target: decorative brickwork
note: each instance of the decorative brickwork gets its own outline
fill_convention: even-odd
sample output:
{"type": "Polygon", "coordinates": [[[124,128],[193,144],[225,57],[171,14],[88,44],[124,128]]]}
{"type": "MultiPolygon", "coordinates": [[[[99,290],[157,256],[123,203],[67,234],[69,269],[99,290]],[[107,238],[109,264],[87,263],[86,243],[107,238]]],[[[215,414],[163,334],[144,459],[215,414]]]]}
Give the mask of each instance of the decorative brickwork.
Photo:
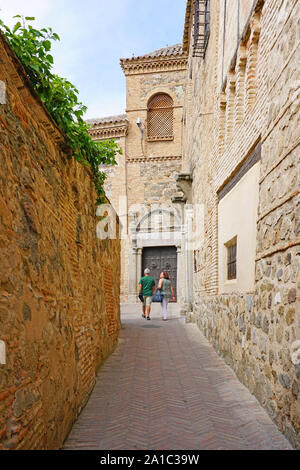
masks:
{"type": "Polygon", "coordinates": [[[89,132],[93,139],[98,140],[103,140],[105,139],[125,137],[128,131],[128,122],[125,115],[119,115],[113,116],[107,118],[93,119],[87,120],[87,122],[91,127],[89,132]]]}
{"type": "Polygon", "coordinates": [[[247,62],[246,53],[246,49],[242,45],[239,49],[239,54],[237,58],[235,73],[236,77],[235,105],[235,109],[234,116],[235,116],[234,131],[236,131],[239,126],[242,122],[244,117],[245,89],[246,64],[247,62]]]}
{"type": "Polygon", "coordinates": [[[142,56],[134,57],[127,59],[120,59],[121,66],[126,76],[129,75],[154,73],[159,72],[185,70],[187,62],[187,55],[183,52],[181,44],[160,49],[149,54],[146,54],[142,56]]]}

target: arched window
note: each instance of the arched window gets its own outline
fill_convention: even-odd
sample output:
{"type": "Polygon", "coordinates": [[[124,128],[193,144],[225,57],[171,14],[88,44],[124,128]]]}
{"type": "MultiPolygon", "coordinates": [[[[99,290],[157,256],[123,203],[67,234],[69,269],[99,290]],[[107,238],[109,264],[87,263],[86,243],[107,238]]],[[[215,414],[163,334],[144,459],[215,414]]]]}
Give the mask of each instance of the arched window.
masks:
{"type": "Polygon", "coordinates": [[[151,98],[148,104],[147,127],[147,134],[148,140],[169,140],[173,138],[173,101],[171,97],[166,94],[157,94],[151,98]]]}

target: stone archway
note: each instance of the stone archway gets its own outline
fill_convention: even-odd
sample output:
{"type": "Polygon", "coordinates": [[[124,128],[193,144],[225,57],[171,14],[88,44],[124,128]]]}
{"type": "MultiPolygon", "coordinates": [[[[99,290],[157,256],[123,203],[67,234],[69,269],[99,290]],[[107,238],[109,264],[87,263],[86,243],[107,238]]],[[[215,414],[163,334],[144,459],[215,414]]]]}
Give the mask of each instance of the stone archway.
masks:
{"type": "Polygon", "coordinates": [[[181,249],[182,231],[181,216],[173,206],[157,206],[149,210],[137,220],[134,220],[130,228],[131,248],[128,259],[129,302],[137,302],[137,285],[142,272],[142,263],[143,251],[147,248],[172,247],[176,247],[177,259],[176,267],[177,273],[176,279],[177,295],[178,301],[181,296],[181,249]]]}

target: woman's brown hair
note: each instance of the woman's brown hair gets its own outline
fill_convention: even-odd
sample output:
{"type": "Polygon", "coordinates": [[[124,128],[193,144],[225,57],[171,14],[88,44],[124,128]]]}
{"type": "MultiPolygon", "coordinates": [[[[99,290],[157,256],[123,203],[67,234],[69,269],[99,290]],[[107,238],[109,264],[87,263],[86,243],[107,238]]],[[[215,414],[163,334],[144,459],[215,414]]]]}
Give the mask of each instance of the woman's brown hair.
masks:
{"type": "Polygon", "coordinates": [[[169,279],[169,275],[167,271],[163,271],[163,275],[165,279],[169,279]]]}

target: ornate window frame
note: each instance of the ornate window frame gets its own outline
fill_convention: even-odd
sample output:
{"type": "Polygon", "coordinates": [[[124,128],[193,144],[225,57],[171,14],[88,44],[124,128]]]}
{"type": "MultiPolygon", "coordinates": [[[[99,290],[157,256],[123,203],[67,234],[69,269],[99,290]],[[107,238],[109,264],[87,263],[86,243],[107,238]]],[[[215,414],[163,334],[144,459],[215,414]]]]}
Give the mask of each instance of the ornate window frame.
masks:
{"type": "Polygon", "coordinates": [[[154,94],[149,98],[147,108],[147,141],[151,142],[160,141],[169,141],[174,139],[174,131],[173,127],[174,123],[174,101],[172,97],[167,93],[163,91],[154,94]],[[163,132],[165,131],[158,128],[163,125],[170,132],[163,132]],[[162,105],[160,106],[159,98],[161,97],[162,105]]]}

